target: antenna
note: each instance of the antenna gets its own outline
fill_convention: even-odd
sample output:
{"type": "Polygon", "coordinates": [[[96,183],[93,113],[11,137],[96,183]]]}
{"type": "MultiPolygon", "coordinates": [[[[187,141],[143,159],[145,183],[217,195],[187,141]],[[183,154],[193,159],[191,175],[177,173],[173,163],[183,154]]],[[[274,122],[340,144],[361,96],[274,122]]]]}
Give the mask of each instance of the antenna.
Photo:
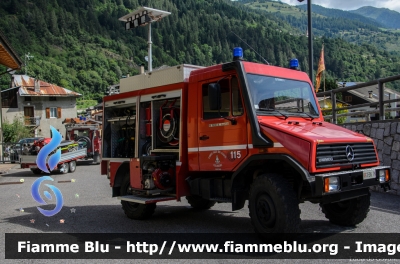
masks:
{"type": "Polygon", "coordinates": [[[34,58],[34,56],[30,55],[29,51],[26,55],[25,53],[25,75],[27,75],[28,68],[27,61],[28,59],[28,61],[32,58],[34,58]]]}
{"type": "Polygon", "coordinates": [[[251,49],[261,58],[264,60],[267,65],[270,65],[268,61],[264,58],[257,52],[247,43],[245,41],[232,31],[230,32],[232,33],[242,41],[251,49]]]}

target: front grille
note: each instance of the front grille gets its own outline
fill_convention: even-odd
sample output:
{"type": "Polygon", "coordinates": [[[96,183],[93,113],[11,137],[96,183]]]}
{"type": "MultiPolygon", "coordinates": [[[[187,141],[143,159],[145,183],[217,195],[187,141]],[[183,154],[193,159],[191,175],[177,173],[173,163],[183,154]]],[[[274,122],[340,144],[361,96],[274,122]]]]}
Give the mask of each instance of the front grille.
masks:
{"type": "Polygon", "coordinates": [[[377,159],[373,144],[373,143],[355,143],[351,144],[343,144],[321,145],[317,145],[316,158],[316,168],[322,168],[338,166],[357,164],[373,163],[378,161],[377,159]],[[353,152],[354,156],[351,154],[353,152]],[[352,156],[354,158],[351,160],[352,156]]]}

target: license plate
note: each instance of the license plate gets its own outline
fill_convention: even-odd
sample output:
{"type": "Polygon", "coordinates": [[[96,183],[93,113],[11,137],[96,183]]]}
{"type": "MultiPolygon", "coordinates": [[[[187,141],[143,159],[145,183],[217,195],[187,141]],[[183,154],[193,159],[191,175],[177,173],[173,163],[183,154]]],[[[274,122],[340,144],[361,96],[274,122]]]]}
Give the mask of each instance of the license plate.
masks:
{"type": "Polygon", "coordinates": [[[369,179],[373,179],[376,178],[375,175],[375,171],[373,170],[369,170],[367,171],[363,171],[363,179],[365,180],[369,179]]]}
{"type": "Polygon", "coordinates": [[[29,168],[37,168],[37,166],[35,165],[29,165],[29,168]]]}

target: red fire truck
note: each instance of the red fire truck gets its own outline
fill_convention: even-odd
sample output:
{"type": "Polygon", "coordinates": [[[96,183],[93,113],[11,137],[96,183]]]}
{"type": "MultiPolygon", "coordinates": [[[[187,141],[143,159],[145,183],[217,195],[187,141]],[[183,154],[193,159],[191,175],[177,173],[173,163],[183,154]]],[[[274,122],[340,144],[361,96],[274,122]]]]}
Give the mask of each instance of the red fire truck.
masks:
{"type": "Polygon", "coordinates": [[[81,123],[83,124],[75,123],[65,123],[66,131],[66,139],[71,140],[78,142],[82,147],[87,149],[87,155],[84,159],[92,159],[94,164],[100,164],[101,139],[100,132],[100,128],[98,124],[89,124],[81,123]]]}
{"type": "Polygon", "coordinates": [[[206,67],[181,65],[121,79],[119,94],[104,97],[103,133],[101,173],[109,178],[113,197],[120,199],[125,213],[131,219],[145,219],[151,216],[159,202],[186,198],[191,206],[198,209],[208,209],[217,202],[232,203],[232,211],[243,208],[247,199],[251,221],[256,232],[260,234],[297,232],[300,224],[299,203],[307,201],[320,204],[325,215],[334,224],[353,226],[366,219],[370,204],[370,186],[379,185],[387,189],[390,178],[390,167],[380,166],[373,139],[324,121],[312,84],[307,74],[297,70],[243,61],[240,49],[235,49],[233,62],[206,67]]]}

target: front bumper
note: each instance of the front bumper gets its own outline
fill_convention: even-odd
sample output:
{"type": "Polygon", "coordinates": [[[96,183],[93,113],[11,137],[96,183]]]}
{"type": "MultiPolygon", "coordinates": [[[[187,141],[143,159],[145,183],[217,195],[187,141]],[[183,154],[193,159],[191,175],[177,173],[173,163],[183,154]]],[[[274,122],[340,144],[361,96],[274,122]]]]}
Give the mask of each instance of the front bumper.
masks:
{"type": "Polygon", "coordinates": [[[389,180],[382,183],[379,180],[379,171],[382,170],[388,169],[390,174],[390,166],[378,166],[369,168],[352,170],[348,171],[342,171],[325,173],[321,174],[311,175],[311,177],[314,181],[314,193],[313,198],[318,198],[319,202],[323,203],[327,203],[350,199],[364,195],[368,194],[368,189],[367,187],[379,185],[384,188],[389,188],[390,176],[389,180]],[[331,177],[339,177],[339,186],[338,190],[326,192],[324,186],[325,179],[331,177]]]}

